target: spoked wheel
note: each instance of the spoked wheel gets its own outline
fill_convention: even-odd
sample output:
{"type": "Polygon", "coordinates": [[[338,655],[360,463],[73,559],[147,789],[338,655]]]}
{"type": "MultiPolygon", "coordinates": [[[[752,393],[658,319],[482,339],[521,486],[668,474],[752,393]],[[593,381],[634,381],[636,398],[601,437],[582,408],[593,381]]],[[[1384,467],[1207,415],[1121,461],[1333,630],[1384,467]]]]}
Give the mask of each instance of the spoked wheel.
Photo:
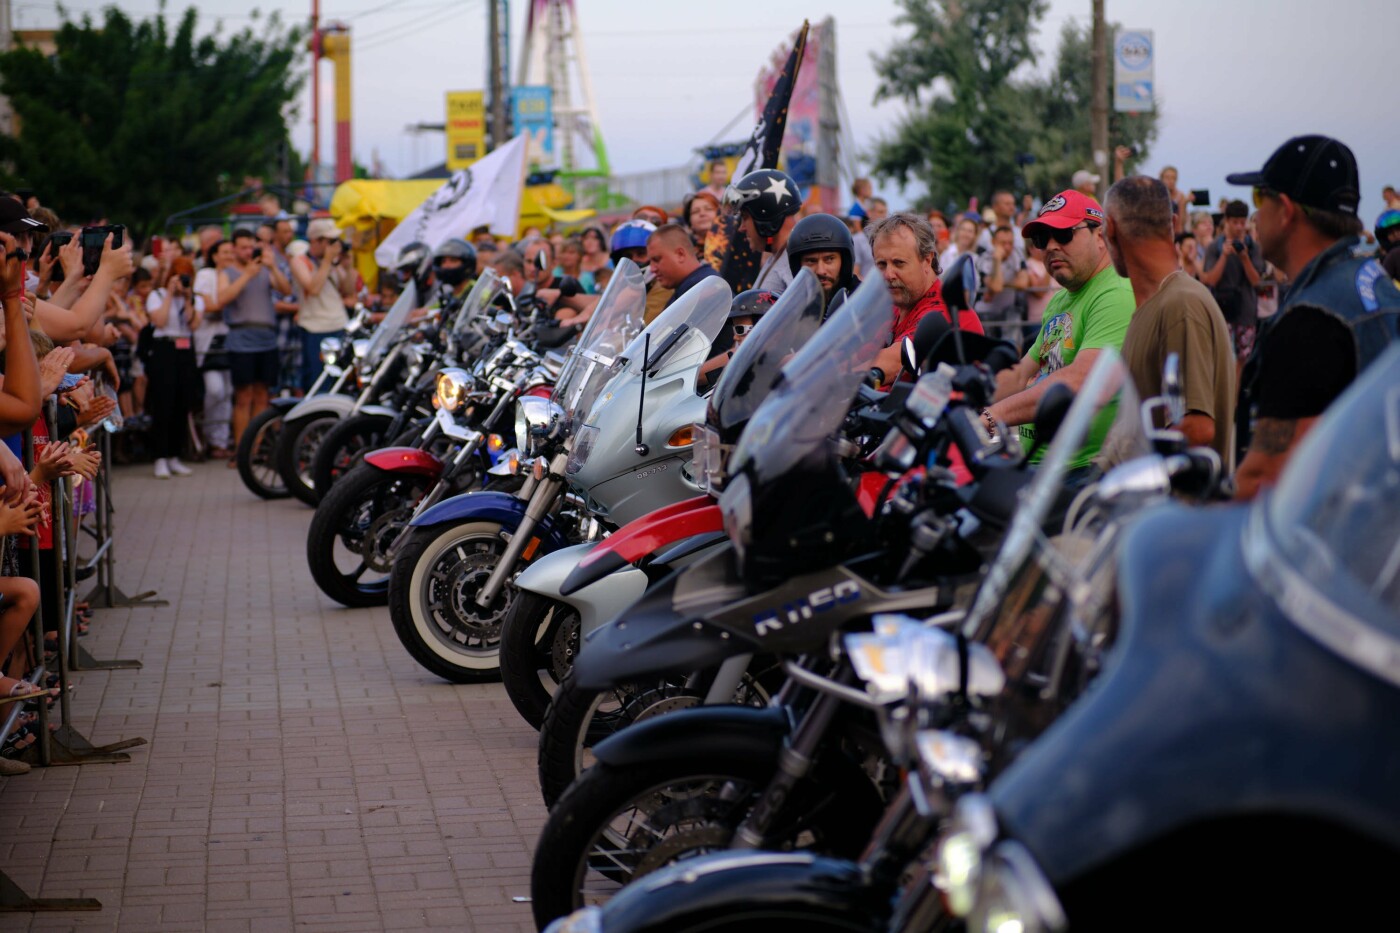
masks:
{"type": "Polygon", "coordinates": [[[253,418],[239,440],[235,455],[238,473],[245,486],[256,495],[264,499],[281,499],[290,495],[276,465],[276,451],[283,424],[284,409],[268,408],[253,418]]]}
{"type": "Polygon", "coordinates": [[[452,682],[465,683],[498,679],[499,675],[498,655],[502,622],[518,592],[509,580],[489,606],[478,606],[475,596],[496,565],[507,543],[499,523],[477,522],[460,525],[439,525],[415,528],[395,557],[390,579],[389,602],[395,631],[409,653],[426,669],[452,682]]]}
{"type": "Polygon", "coordinates": [[[320,499],[324,498],[338,480],[361,462],[366,452],[385,446],[385,435],[393,420],[388,416],[362,414],[340,421],[326,433],[317,450],[311,466],[312,484],[320,499]]]}
{"type": "MultiPolygon", "coordinates": [[[[685,685],[685,677],[622,685],[602,692],[580,688],[573,677],[566,674],[548,707],[541,727],[538,765],[541,791],[546,806],[551,808],[575,779],[594,765],[592,747],[634,723],[702,704],[705,696],[685,685]]],[[[746,673],[731,702],[742,705],[765,706],[770,698],[769,690],[757,679],[746,673]]]]}
{"type": "Polygon", "coordinates": [[[438,481],[431,476],[390,472],[363,463],[351,471],[332,488],[318,506],[309,529],[307,542],[308,560],[313,578],[325,594],[350,608],[386,604],[392,561],[391,549],[404,532],[418,502],[438,481]]]}
{"type": "Polygon", "coordinates": [[[540,729],[553,692],[571,667],[579,647],[581,623],[578,611],[564,602],[528,592],[520,592],[503,624],[500,655],[501,675],[507,694],[517,710],[534,729],[540,729]]]}
{"type": "Polygon", "coordinates": [[[290,494],[308,505],[315,506],[318,500],[313,484],[311,469],[315,454],[322,440],[340,418],[335,412],[318,412],[285,422],[282,434],[278,441],[276,457],[278,471],[290,494]]]}
{"type": "MultiPolygon", "coordinates": [[[[601,763],[579,778],[552,810],[536,848],[531,887],[533,913],[539,927],[584,905],[604,903],[626,884],[670,864],[728,848],[737,829],[760,798],[776,770],[777,748],[771,759],[722,752],[616,767],[601,763]]],[[[863,849],[882,810],[881,798],[859,767],[835,750],[823,753],[811,775],[797,786],[793,797],[781,806],[767,844],[778,849],[809,849],[853,857],[863,849]]]]}

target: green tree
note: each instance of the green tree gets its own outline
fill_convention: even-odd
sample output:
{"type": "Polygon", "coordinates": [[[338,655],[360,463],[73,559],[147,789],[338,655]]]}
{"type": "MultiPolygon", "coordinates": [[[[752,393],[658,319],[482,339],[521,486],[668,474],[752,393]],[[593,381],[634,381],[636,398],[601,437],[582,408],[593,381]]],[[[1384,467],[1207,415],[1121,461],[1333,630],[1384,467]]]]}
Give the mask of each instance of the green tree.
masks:
{"type": "Polygon", "coordinates": [[[277,176],[292,104],[305,78],[298,70],[305,33],[299,28],[285,28],[275,13],[266,20],[259,34],[248,28],[226,37],[218,27],[210,35],[196,36],[197,12],[189,8],[172,27],[163,12],[138,24],[114,7],[107,7],[100,26],[86,15],[81,22],[66,21],[55,36],[56,54],[48,57],[33,49],[21,48],[0,55],[0,89],[9,96],[18,119],[18,134],[0,140],[1,177],[11,186],[21,179],[62,216],[77,219],[99,216],[127,224],[138,238],[154,231],[174,212],[231,193],[245,175],[277,176]]]}
{"type": "Polygon", "coordinates": [[[910,112],[897,124],[892,135],[878,142],[874,152],[874,174],[903,183],[923,181],[934,203],[962,202],[970,195],[987,196],[991,188],[1015,179],[1017,172],[1016,154],[1023,151],[1029,124],[1023,92],[1012,80],[1019,69],[1034,62],[1033,27],[1047,9],[1047,0],[899,0],[902,9],[895,24],[912,29],[912,35],[900,38],[890,52],[874,60],[879,80],[875,101],[897,98],[905,102],[910,112]]]}
{"type": "MultiPolygon", "coordinates": [[[[880,80],[875,100],[901,98],[909,112],[873,149],[875,175],[901,183],[922,182],[927,188],[924,204],[963,206],[970,195],[985,198],[998,189],[1045,194],[1067,187],[1074,170],[1092,166],[1090,120],[1092,89],[1091,41],[1088,28],[1066,24],[1053,68],[1048,76],[1035,75],[1032,35],[1046,8],[1044,0],[902,0],[897,24],[912,27],[912,34],[875,61],[880,80]]],[[[1110,118],[1110,143],[1136,146],[1142,159],[1156,135],[1156,112],[1132,115],[1113,113],[1110,118]]]]}

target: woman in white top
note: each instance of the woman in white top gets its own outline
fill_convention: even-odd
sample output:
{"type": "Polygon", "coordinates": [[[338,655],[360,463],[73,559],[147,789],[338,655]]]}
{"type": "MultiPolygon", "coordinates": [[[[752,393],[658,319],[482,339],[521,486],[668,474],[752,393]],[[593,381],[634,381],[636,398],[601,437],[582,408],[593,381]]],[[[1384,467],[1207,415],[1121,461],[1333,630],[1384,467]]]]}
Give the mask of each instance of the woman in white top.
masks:
{"type": "MultiPolygon", "coordinates": [[[[205,301],[202,323],[193,336],[197,367],[201,372],[204,389],[203,420],[204,437],[211,449],[209,454],[217,459],[230,458],[233,444],[231,434],[233,391],[230,370],[225,366],[209,367],[209,351],[221,335],[226,338],[229,330],[222,317],[222,307],[218,300],[220,270],[234,264],[233,245],[230,240],[220,239],[209,246],[205,254],[205,265],[194,276],[194,291],[205,301]]],[[[228,355],[221,352],[221,356],[225,361],[228,355]]]]}
{"type": "Polygon", "coordinates": [[[147,311],[154,330],[154,340],[148,368],[147,408],[152,418],[151,440],[155,461],[155,477],[165,479],[172,475],[187,476],[192,472],[178,459],[186,438],[188,415],[198,407],[203,388],[196,366],[193,337],[201,322],[204,309],[203,299],[192,291],[193,265],[187,257],[180,257],[173,262],[163,287],[152,292],[147,301],[147,311]]]}
{"type": "Polygon", "coordinates": [[[978,235],[978,226],[976,221],[967,217],[962,217],[957,222],[952,233],[951,243],[940,256],[940,268],[945,272],[951,268],[953,262],[962,254],[975,252],[978,235]]]}

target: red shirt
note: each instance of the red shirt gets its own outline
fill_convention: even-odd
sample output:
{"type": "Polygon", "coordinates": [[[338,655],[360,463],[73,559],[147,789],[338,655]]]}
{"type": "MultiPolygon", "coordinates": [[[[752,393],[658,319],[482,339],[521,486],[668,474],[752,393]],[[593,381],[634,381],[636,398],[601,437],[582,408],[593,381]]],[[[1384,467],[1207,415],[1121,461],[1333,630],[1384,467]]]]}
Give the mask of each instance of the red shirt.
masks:
{"type": "MultiPolygon", "coordinates": [[[[952,316],[942,297],[941,290],[941,281],[935,279],[933,286],[916,304],[912,310],[902,317],[899,308],[894,308],[893,337],[892,345],[898,344],[907,336],[912,339],[919,323],[925,315],[937,309],[951,325],[953,321],[952,316]]],[[[974,311],[966,310],[959,313],[959,323],[962,329],[972,333],[983,334],[984,330],[979,317],[974,311]]]]}

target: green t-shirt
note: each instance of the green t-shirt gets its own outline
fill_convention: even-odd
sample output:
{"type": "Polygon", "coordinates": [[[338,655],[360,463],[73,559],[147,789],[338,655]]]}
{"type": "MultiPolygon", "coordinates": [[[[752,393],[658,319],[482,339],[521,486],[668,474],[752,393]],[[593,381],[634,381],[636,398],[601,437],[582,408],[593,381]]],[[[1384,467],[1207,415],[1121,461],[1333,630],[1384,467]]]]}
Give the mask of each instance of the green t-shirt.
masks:
{"type": "MultiPolygon", "coordinates": [[[[1079,351],[1110,347],[1120,351],[1135,308],[1135,299],[1129,280],[1119,276],[1110,265],[1096,275],[1077,291],[1064,289],[1056,293],[1044,311],[1041,330],[1030,352],[1039,363],[1039,371],[1033,383],[1072,363],[1079,351]]],[[[1092,424],[1086,443],[1070,461],[1070,469],[1088,465],[1098,451],[1116,415],[1116,401],[1100,411],[1092,424]]],[[[1019,428],[1023,445],[1028,448],[1035,440],[1034,425],[1026,424],[1019,428]]],[[[1043,448],[1031,459],[1037,463],[1045,455],[1043,448]]]]}

